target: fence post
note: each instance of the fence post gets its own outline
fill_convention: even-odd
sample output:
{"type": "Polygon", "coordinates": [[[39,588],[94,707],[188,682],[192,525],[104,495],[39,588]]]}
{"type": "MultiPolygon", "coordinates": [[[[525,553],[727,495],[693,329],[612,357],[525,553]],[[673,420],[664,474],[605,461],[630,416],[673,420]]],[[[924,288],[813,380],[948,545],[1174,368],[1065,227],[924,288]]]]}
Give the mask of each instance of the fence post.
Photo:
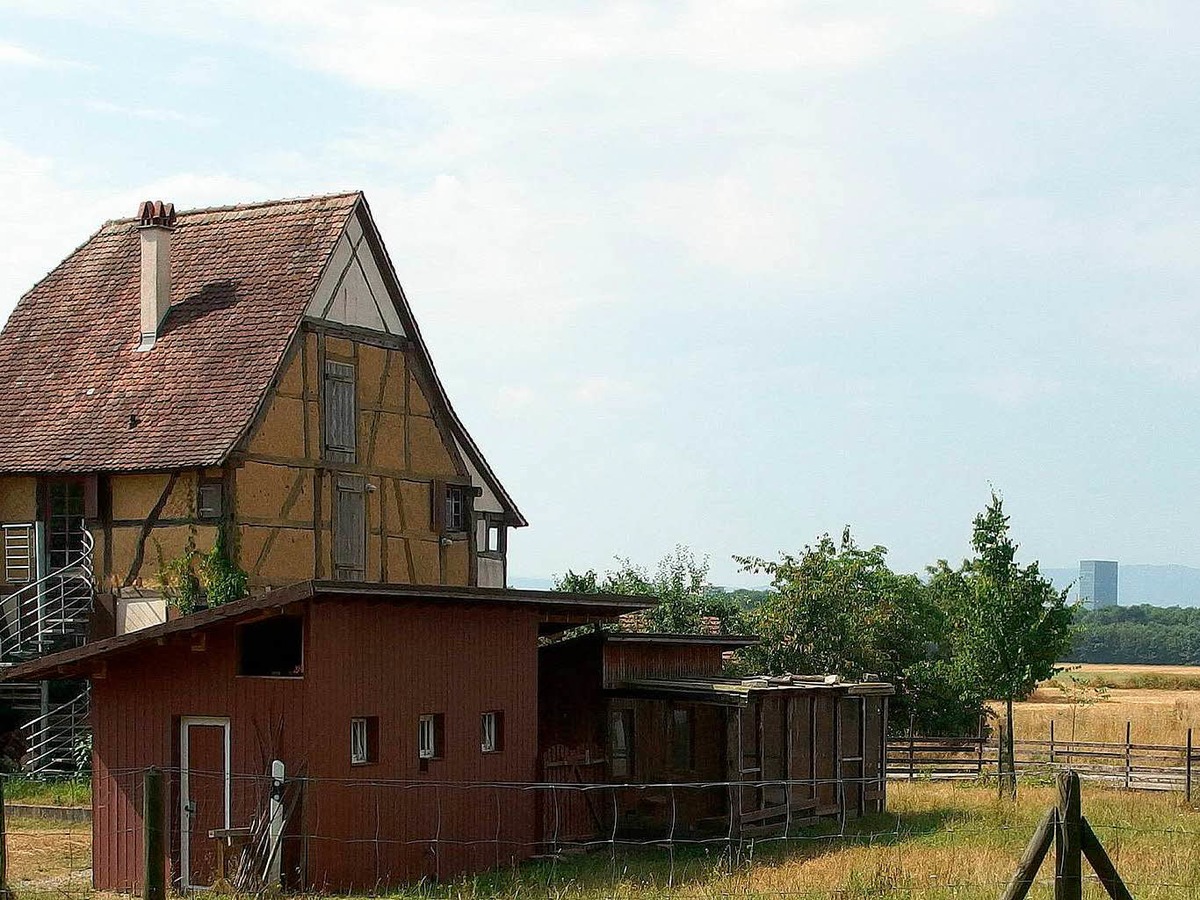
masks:
{"type": "Polygon", "coordinates": [[[997,728],[997,774],[998,796],[1003,800],[1004,792],[1004,767],[1005,725],[1003,721],[999,721],[997,728]]]}
{"type": "Polygon", "coordinates": [[[4,786],[7,776],[0,775],[0,900],[11,900],[13,895],[8,886],[7,877],[7,834],[4,804],[4,786]]]}
{"type": "Polygon", "coordinates": [[[163,829],[164,810],[162,772],[158,767],[151,767],[144,772],[143,823],[143,849],[144,861],[143,900],[166,900],[166,860],[163,829]]]}
{"type": "Polygon", "coordinates": [[[1058,799],[1056,856],[1054,894],[1055,900],[1081,900],[1082,895],[1081,832],[1081,810],[1080,783],[1077,773],[1068,770],[1057,775],[1058,799]]]}
{"type": "Polygon", "coordinates": [[[1193,748],[1193,732],[1191,727],[1187,728],[1185,759],[1185,798],[1186,802],[1190,803],[1192,798],[1192,770],[1193,748]]]}
{"type": "Polygon", "coordinates": [[[977,730],[978,747],[977,777],[982,777],[983,773],[984,761],[985,725],[985,718],[982,714],[979,718],[978,731],[977,730]]]}
{"type": "Polygon", "coordinates": [[[1056,763],[1055,752],[1055,720],[1051,718],[1049,725],[1049,761],[1052,767],[1056,763]]]}
{"type": "Polygon", "coordinates": [[[272,783],[270,791],[268,837],[269,856],[264,876],[264,881],[268,889],[279,889],[282,879],[281,858],[281,844],[284,822],[284,809],[283,805],[285,770],[284,762],[275,759],[271,766],[272,783]]]}
{"type": "Polygon", "coordinates": [[[915,716],[910,714],[910,720],[908,732],[908,780],[913,781],[915,777],[914,754],[914,724],[915,716]]]}
{"type": "Polygon", "coordinates": [[[1125,763],[1124,786],[1127,791],[1131,785],[1131,721],[1127,720],[1125,739],[1125,763]]]}

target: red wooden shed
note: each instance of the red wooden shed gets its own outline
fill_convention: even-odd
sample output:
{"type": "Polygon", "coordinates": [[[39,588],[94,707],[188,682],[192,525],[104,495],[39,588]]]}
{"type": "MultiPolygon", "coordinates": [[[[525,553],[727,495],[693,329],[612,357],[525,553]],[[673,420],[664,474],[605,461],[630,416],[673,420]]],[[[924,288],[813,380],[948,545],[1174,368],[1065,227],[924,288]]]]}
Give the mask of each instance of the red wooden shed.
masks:
{"type": "Polygon", "coordinates": [[[751,637],[653,634],[597,631],[541,647],[540,737],[544,780],[629,785],[613,793],[603,808],[593,800],[594,791],[560,792],[549,838],[558,843],[589,842],[599,835],[660,838],[666,833],[777,834],[824,816],[856,816],[884,809],[887,701],[894,687],[877,679],[849,683],[833,676],[723,677],[725,655],[756,641],[751,637]]]}
{"type": "Polygon", "coordinates": [[[267,817],[273,759],[286,767],[286,819],[281,854],[283,882],[294,890],[358,890],[481,869],[530,856],[539,840],[536,796],[518,787],[537,780],[538,636],[584,623],[608,620],[648,604],[633,598],[492,589],[418,587],[308,582],[16,666],[5,677],[88,677],[92,682],[94,823],[93,876],[97,890],[134,890],[142,878],[141,780],[147,766],[168,771],[167,844],[174,881],[180,889],[214,883],[219,846],[267,817]]]}

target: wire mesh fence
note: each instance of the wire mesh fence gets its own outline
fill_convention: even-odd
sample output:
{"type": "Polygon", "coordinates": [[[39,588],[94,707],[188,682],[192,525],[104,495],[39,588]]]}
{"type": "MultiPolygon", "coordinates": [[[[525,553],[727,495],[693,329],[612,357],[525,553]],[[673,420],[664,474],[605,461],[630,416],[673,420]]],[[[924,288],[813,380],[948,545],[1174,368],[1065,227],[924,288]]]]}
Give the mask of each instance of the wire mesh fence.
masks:
{"type": "MultiPolygon", "coordinates": [[[[165,862],[174,889],[215,887],[237,893],[262,893],[270,879],[274,860],[286,893],[338,892],[456,897],[841,897],[999,897],[1043,807],[1044,789],[1023,787],[1019,805],[998,803],[990,786],[892,784],[889,809],[861,812],[848,800],[859,785],[823,781],[675,784],[519,784],[286,777],[282,786],[268,776],[168,770],[163,773],[165,862]],[[742,827],[743,803],[764,803],[794,794],[799,802],[751,830],[742,827]],[[833,787],[842,809],[819,819],[803,799],[833,787]],[[282,811],[283,831],[274,844],[271,833],[272,798],[282,811]]],[[[107,892],[138,893],[144,871],[143,770],[112,773],[112,790],[95,798],[96,840],[90,823],[8,817],[8,882],[18,896],[92,897],[93,881],[107,892]]],[[[1200,813],[1172,798],[1087,788],[1102,799],[1092,804],[1092,825],[1119,862],[1135,897],[1200,899],[1200,813]]],[[[1052,863],[1035,879],[1030,897],[1052,897],[1055,879],[1052,863]]],[[[1085,875],[1084,896],[1102,896],[1096,879],[1085,875]]]]}

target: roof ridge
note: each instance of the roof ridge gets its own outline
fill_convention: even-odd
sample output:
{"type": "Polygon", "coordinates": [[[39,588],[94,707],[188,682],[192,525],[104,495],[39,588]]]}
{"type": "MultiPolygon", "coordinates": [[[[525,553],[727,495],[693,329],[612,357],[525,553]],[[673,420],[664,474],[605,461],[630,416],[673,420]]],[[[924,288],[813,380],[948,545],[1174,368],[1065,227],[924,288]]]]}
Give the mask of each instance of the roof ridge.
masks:
{"type": "MultiPolygon", "coordinates": [[[[256,209],[349,197],[359,197],[364,193],[360,190],[349,190],[316,195],[281,198],[247,203],[202,207],[176,211],[177,216],[197,215],[224,212],[246,211],[256,209]]],[[[131,223],[139,220],[136,216],[105,220],[101,230],[110,226],[131,223]]]]}

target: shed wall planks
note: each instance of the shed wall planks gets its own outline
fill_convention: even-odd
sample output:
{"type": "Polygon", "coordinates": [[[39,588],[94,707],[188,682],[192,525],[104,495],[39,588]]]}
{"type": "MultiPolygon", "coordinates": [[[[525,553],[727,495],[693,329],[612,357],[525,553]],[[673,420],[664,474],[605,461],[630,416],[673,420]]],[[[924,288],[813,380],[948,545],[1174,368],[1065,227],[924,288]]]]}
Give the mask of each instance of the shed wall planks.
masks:
{"type": "MultiPolygon", "coordinates": [[[[535,825],[532,800],[515,795],[498,807],[495,798],[444,790],[438,799],[420,782],[532,782],[536,774],[537,696],[536,613],[483,606],[393,605],[353,601],[308,605],[303,678],[236,677],[237,643],[233,627],[208,633],[201,652],[185,641],[150,647],[135,656],[109,662],[105,677],[94,680],[94,878],[97,889],[132,890],[141,880],[140,771],[150,765],[177,766],[180,716],[227,716],[230,720],[234,775],[264,776],[273,757],[282,759],[290,772],[312,777],[285,839],[287,859],[304,868],[296,888],[363,889],[435,874],[442,877],[496,863],[496,850],[443,846],[432,873],[425,850],[389,843],[350,843],[378,833],[389,839],[414,841],[433,834],[440,799],[442,833],[491,837],[496,831],[495,809],[502,808],[500,827],[513,846],[530,843],[535,825]],[[349,750],[350,717],[379,717],[378,762],[367,766],[351,765],[349,750]],[[446,754],[422,768],[417,756],[417,716],[431,712],[444,714],[446,754]],[[479,719],[484,711],[504,710],[506,741],[502,753],[482,754],[479,743],[479,719]],[[396,779],[416,782],[411,789],[367,787],[358,782],[396,779]]],[[[246,825],[262,801],[262,782],[234,778],[233,825],[246,825]]],[[[178,794],[168,801],[173,867],[179,862],[178,794]]]]}

